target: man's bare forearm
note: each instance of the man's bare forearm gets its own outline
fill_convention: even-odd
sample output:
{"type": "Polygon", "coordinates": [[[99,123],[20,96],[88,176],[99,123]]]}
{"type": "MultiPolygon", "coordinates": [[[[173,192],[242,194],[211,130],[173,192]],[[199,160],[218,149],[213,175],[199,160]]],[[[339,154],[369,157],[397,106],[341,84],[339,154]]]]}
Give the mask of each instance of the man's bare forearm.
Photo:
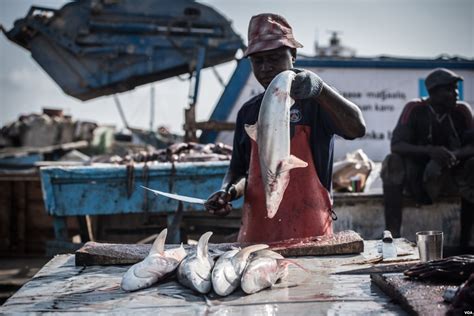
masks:
{"type": "Polygon", "coordinates": [[[403,142],[401,142],[391,146],[391,152],[402,155],[428,155],[430,154],[430,150],[432,146],[426,145],[415,145],[403,142]]]}
{"type": "Polygon", "coordinates": [[[231,193],[233,199],[236,199],[240,197],[244,194],[245,189],[245,185],[246,179],[245,175],[237,174],[234,172],[229,168],[226,173],[226,175],[225,175],[221,186],[221,190],[231,193]],[[234,192],[230,192],[232,187],[234,192]]]}
{"type": "Polygon", "coordinates": [[[323,88],[320,94],[316,99],[326,112],[328,112],[337,128],[345,136],[352,139],[365,135],[366,129],[365,122],[363,118],[362,113],[359,108],[355,104],[348,100],[338,93],[328,85],[324,83],[323,88]]]}
{"type": "Polygon", "coordinates": [[[391,146],[391,152],[401,155],[407,155],[418,156],[422,155],[427,156],[431,159],[438,163],[440,166],[449,168],[454,166],[458,163],[458,159],[455,153],[449,150],[443,146],[421,145],[414,145],[407,143],[401,142],[391,146]]]}
{"type": "Polygon", "coordinates": [[[454,152],[455,155],[457,159],[462,160],[474,157],[474,145],[467,145],[469,146],[465,146],[458,150],[454,152]]]}

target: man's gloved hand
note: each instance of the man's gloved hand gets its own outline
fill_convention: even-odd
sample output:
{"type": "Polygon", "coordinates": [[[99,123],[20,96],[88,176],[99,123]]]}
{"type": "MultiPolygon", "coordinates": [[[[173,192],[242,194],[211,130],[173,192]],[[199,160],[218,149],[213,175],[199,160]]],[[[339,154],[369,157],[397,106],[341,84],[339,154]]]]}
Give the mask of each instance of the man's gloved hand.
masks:
{"type": "Polygon", "coordinates": [[[206,209],[209,213],[221,216],[225,216],[229,214],[232,210],[232,206],[229,202],[233,199],[232,192],[233,185],[230,190],[226,191],[224,190],[220,190],[210,195],[205,204],[206,209]]]}
{"type": "Polygon", "coordinates": [[[321,78],[313,72],[306,70],[298,69],[294,68],[293,70],[296,74],[293,82],[291,87],[290,96],[294,99],[304,99],[316,97],[321,93],[323,86],[323,82],[321,78]]]}

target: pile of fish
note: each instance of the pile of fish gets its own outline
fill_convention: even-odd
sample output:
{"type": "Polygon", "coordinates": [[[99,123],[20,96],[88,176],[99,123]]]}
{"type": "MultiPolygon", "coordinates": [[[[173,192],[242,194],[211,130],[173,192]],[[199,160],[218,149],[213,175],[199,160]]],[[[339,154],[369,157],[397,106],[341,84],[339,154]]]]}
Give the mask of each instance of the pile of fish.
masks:
{"type": "Polygon", "coordinates": [[[192,142],[176,143],[162,149],[150,149],[128,154],[122,157],[118,155],[108,156],[98,156],[94,157],[93,162],[108,163],[125,164],[147,162],[190,162],[213,161],[217,161],[230,160],[232,153],[232,146],[221,143],[217,143],[201,144],[192,142]]]}
{"type": "Polygon", "coordinates": [[[97,123],[84,121],[74,121],[70,115],[64,115],[62,110],[50,109],[45,108],[41,114],[33,113],[22,115],[15,121],[0,127],[0,148],[7,147],[43,147],[74,142],[82,140],[92,141],[94,130],[98,127],[97,123]]]}
{"type": "Polygon", "coordinates": [[[260,244],[248,246],[242,249],[238,248],[227,251],[217,256],[211,254],[208,249],[208,242],[213,232],[207,232],[201,236],[195,249],[187,251],[182,246],[174,249],[165,250],[165,241],[168,229],[164,229],[155,240],[147,257],[142,261],[135,264],[124,274],[121,284],[122,289],[126,291],[134,291],[148,287],[176,272],[178,282],[182,285],[202,294],[209,293],[212,289],[220,296],[226,296],[232,293],[240,286],[245,293],[250,294],[255,293],[272,286],[288,275],[288,265],[296,263],[268,249],[268,245],[260,244]]]}

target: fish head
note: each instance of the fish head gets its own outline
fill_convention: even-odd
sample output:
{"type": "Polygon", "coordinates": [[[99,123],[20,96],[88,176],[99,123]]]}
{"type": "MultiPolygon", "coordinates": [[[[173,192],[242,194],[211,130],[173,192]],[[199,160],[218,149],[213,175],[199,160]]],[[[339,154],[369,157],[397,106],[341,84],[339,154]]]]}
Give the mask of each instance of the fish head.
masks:
{"type": "Polygon", "coordinates": [[[274,172],[267,172],[267,177],[264,181],[269,185],[265,185],[266,199],[267,214],[268,218],[273,218],[277,212],[284,195],[285,190],[288,186],[290,179],[290,170],[297,168],[304,168],[308,166],[308,163],[292,155],[282,158],[278,163],[274,172]]]}
{"type": "Polygon", "coordinates": [[[212,269],[214,265],[214,261],[211,259],[202,260],[199,256],[194,256],[184,260],[179,267],[178,272],[178,279],[181,283],[198,292],[203,294],[208,293],[211,289],[212,284],[211,279],[212,269]]]}
{"type": "Polygon", "coordinates": [[[266,191],[266,201],[267,217],[271,219],[275,216],[278,210],[284,195],[284,193],[288,185],[290,178],[289,172],[285,172],[277,175],[269,181],[269,185],[265,187],[266,191]]]}
{"type": "Polygon", "coordinates": [[[151,286],[153,284],[163,277],[176,269],[179,263],[177,260],[164,257],[158,254],[147,256],[144,260],[135,264],[129,268],[122,278],[121,287],[126,291],[133,291],[151,286]]]}
{"type": "Polygon", "coordinates": [[[155,283],[155,279],[151,276],[147,278],[141,278],[136,276],[134,272],[134,269],[130,268],[123,276],[121,282],[121,288],[125,291],[134,291],[148,287],[155,283]]]}
{"type": "Polygon", "coordinates": [[[226,296],[232,293],[239,286],[240,282],[240,274],[237,274],[235,270],[231,260],[230,259],[223,262],[217,267],[212,271],[212,285],[214,290],[218,295],[222,296],[226,296]]]}
{"type": "Polygon", "coordinates": [[[271,257],[259,256],[250,261],[242,275],[241,282],[241,286],[244,292],[248,294],[255,293],[263,289],[271,286],[275,284],[279,278],[279,268],[277,259],[271,257]]]}
{"type": "Polygon", "coordinates": [[[214,260],[209,255],[208,246],[208,242],[213,232],[207,232],[200,237],[197,245],[196,250],[191,256],[183,260],[178,269],[178,280],[184,285],[196,291],[204,294],[210,291],[211,285],[211,276],[212,268],[214,265],[214,260]]]}
{"type": "Polygon", "coordinates": [[[232,262],[232,258],[241,250],[239,249],[234,249],[228,251],[221,255],[215,264],[211,276],[213,288],[217,295],[224,296],[229,295],[234,290],[238,287],[239,276],[236,273],[232,262]]]}

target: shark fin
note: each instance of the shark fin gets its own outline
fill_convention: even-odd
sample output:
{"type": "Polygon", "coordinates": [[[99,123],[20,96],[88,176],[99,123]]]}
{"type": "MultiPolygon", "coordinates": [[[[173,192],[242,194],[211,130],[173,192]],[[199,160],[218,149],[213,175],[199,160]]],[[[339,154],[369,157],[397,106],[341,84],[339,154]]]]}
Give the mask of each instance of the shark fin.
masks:
{"type": "Polygon", "coordinates": [[[265,244],[258,244],[254,245],[248,246],[239,251],[231,260],[237,262],[246,261],[250,255],[251,254],[254,252],[264,249],[268,248],[269,246],[265,244]]]}
{"type": "Polygon", "coordinates": [[[208,242],[210,238],[213,233],[211,232],[207,232],[201,236],[198,242],[197,249],[197,255],[199,259],[206,259],[208,256],[208,242]]]}
{"type": "Polygon", "coordinates": [[[181,243],[180,247],[177,249],[173,258],[178,260],[180,263],[187,255],[187,253],[183,245],[183,243],[181,243]]]}
{"type": "Polygon", "coordinates": [[[280,173],[288,171],[295,168],[303,168],[308,166],[308,163],[300,159],[293,155],[289,155],[291,156],[285,160],[282,160],[281,163],[280,173]]]}
{"type": "Polygon", "coordinates": [[[167,228],[163,229],[155,240],[151,248],[149,255],[157,253],[158,254],[162,255],[164,254],[165,246],[165,242],[167,234],[167,228]]]}
{"type": "Polygon", "coordinates": [[[257,141],[257,124],[252,125],[246,124],[245,125],[245,130],[250,138],[255,141],[257,141]]]}

